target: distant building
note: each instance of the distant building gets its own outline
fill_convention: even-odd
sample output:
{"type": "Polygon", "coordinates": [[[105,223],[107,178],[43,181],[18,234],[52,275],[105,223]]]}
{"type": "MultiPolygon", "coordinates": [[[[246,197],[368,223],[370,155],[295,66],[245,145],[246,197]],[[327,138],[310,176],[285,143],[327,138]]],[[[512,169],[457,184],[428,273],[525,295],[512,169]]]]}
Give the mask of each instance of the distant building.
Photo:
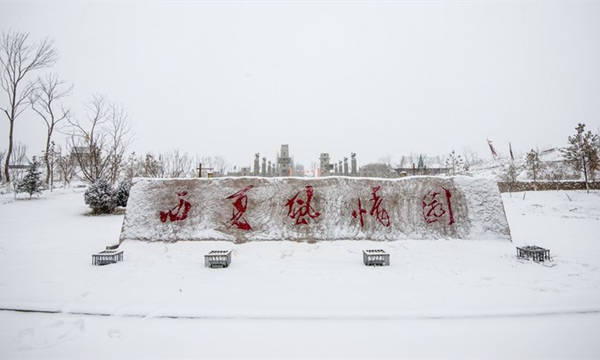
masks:
{"type": "Polygon", "coordinates": [[[330,157],[328,153],[321,153],[319,158],[320,162],[320,167],[319,165],[320,172],[320,176],[326,176],[330,175],[330,172],[334,169],[334,165],[330,163],[330,157]]]}
{"type": "Polygon", "coordinates": [[[289,150],[289,146],[290,145],[286,144],[281,145],[281,149],[277,158],[277,176],[293,176],[293,171],[292,158],[290,157],[289,150]]]}

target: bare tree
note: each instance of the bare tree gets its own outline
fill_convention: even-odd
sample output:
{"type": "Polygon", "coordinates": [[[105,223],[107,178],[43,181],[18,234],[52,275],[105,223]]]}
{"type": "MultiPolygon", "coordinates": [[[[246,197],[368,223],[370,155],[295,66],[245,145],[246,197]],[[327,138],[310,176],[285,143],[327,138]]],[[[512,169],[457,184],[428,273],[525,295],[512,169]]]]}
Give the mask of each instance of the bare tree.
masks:
{"type": "MultiPolygon", "coordinates": [[[[0,165],[3,161],[5,156],[6,156],[6,152],[5,150],[1,150],[0,153],[0,165]]],[[[0,183],[2,183],[3,177],[2,173],[0,171],[0,183]]]]}
{"type": "Polygon", "coordinates": [[[539,177],[539,175],[542,171],[544,166],[543,162],[539,159],[539,151],[532,149],[526,154],[526,164],[529,174],[533,179],[534,185],[534,189],[537,189],[537,180],[539,177]]]}
{"type": "Polygon", "coordinates": [[[131,130],[128,121],[128,116],[124,109],[120,106],[113,104],[110,106],[109,117],[110,118],[107,131],[108,133],[110,146],[109,153],[109,179],[110,183],[115,183],[119,178],[124,162],[124,156],[127,149],[131,142],[131,138],[130,136],[131,130]]]}
{"type": "Polygon", "coordinates": [[[162,158],[160,155],[157,159],[153,154],[147,153],[144,158],[142,162],[142,176],[147,177],[164,177],[164,165],[162,162],[162,158]]]}
{"type": "Polygon", "coordinates": [[[164,170],[166,177],[172,178],[187,177],[192,171],[192,158],[186,153],[182,153],[181,154],[179,150],[175,150],[169,153],[168,153],[161,157],[164,170]]]}
{"type": "Polygon", "coordinates": [[[121,107],[108,103],[104,97],[95,95],[88,105],[87,117],[83,122],[67,118],[73,129],[71,138],[71,142],[73,154],[84,178],[92,183],[100,179],[105,179],[113,184],[118,178],[123,161],[123,156],[130,141],[129,134],[130,130],[127,121],[127,115],[121,107]]]}
{"type": "Polygon", "coordinates": [[[127,158],[124,162],[123,166],[124,174],[125,179],[131,179],[135,177],[142,176],[142,161],[140,160],[135,152],[131,152],[127,158]]]}
{"type": "Polygon", "coordinates": [[[56,61],[56,52],[51,41],[47,39],[32,47],[28,41],[29,33],[9,32],[1,34],[0,41],[0,86],[7,96],[8,105],[0,109],[6,116],[9,122],[9,136],[7,154],[5,161],[4,173],[6,181],[10,181],[9,166],[9,162],[13,149],[13,143],[14,125],[15,121],[26,108],[27,102],[34,88],[33,83],[26,83],[25,81],[28,74],[39,69],[50,66],[56,61]]]}
{"type": "Polygon", "coordinates": [[[75,173],[75,168],[76,162],[74,157],[72,154],[71,148],[67,142],[67,144],[64,155],[60,148],[56,150],[59,154],[56,160],[56,164],[60,178],[61,178],[65,186],[69,185],[75,173]]]}
{"type": "Polygon", "coordinates": [[[64,121],[69,115],[69,111],[64,109],[61,105],[60,110],[56,108],[58,106],[57,102],[71,93],[73,86],[68,86],[62,81],[52,74],[48,74],[43,78],[38,78],[36,85],[30,96],[30,101],[32,109],[42,118],[46,126],[46,143],[44,157],[44,162],[46,166],[46,177],[45,182],[49,184],[51,176],[51,166],[50,162],[51,158],[50,149],[54,130],[61,126],[64,121]]]}
{"type": "Polygon", "coordinates": [[[508,183],[509,187],[509,192],[513,193],[512,192],[514,186],[517,181],[517,178],[519,174],[519,170],[517,168],[514,163],[514,161],[510,161],[507,165],[503,167],[502,172],[500,175],[500,179],[505,182],[508,183]]]}

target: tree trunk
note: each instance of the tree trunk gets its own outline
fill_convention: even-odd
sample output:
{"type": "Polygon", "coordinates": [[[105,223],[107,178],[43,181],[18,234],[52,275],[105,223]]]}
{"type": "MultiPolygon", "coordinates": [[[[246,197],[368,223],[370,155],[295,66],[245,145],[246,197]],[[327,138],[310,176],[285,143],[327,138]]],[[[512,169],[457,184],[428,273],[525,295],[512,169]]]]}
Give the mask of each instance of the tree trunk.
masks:
{"type": "Polygon", "coordinates": [[[585,154],[583,154],[582,157],[583,166],[584,176],[586,191],[588,193],[589,193],[589,189],[587,171],[587,167],[585,159],[585,154]]]}
{"type": "Polygon", "coordinates": [[[9,139],[8,148],[6,156],[4,172],[5,178],[7,182],[10,182],[9,166],[10,162],[10,158],[12,153],[13,147],[13,130],[14,120],[9,119],[9,139]]]}
{"type": "Polygon", "coordinates": [[[50,174],[51,168],[50,170],[49,154],[51,135],[52,132],[49,128],[48,132],[46,144],[44,159],[46,166],[46,181],[45,179],[46,184],[49,184],[50,178],[50,174]]]}

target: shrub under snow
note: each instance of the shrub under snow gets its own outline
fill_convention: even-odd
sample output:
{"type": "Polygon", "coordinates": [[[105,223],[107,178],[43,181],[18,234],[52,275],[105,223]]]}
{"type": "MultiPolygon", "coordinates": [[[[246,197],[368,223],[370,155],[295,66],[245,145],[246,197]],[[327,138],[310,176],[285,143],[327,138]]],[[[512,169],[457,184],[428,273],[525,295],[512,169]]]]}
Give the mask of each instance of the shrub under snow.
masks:
{"type": "Polygon", "coordinates": [[[129,195],[129,192],[132,185],[131,180],[123,180],[118,186],[115,191],[114,198],[115,198],[116,206],[126,207],[129,195]]]}
{"type": "Polygon", "coordinates": [[[110,184],[106,180],[100,179],[88,187],[84,195],[85,203],[92,208],[94,214],[112,213],[117,205],[115,197],[115,193],[110,184]]]}

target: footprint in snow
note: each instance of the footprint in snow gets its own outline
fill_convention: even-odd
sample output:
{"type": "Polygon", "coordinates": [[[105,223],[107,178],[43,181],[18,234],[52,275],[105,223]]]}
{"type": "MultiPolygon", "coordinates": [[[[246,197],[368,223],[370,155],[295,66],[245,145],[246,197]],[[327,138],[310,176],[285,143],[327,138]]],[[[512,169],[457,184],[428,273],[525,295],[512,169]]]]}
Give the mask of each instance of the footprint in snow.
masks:
{"type": "Polygon", "coordinates": [[[109,338],[115,339],[119,339],[121,338],[121,334],[120,330],[116,329],[110,329],[107,334],[109,338]]]}

